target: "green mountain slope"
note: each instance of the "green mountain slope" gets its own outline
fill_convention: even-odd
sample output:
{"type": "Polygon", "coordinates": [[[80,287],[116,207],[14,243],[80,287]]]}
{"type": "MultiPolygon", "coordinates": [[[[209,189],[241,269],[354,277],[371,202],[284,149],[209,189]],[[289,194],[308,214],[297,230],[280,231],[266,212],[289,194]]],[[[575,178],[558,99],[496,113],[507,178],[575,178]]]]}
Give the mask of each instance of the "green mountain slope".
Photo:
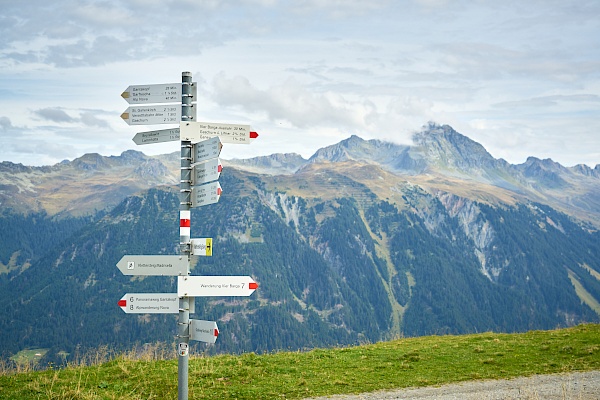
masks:
{"type": "MultiPolygon", "coordinates": [[[[214,237],[213,257],[200,257],[192,275],[251,275],[261,286],[250,298],[196,298],[196,318],[218,321],[221,333],[216,344],[207,348],[211,352],[257,352],[353,344],[364,341],[373,342],[401,335],[409,336],[490,331],[508,332],[569,326],[586,321],[599,321],[598,315],[580,299],[572,282],[577,281],[593,299],[600,300],[600,282],[592,272],[600,272],[598,234],[586,231],[562,214],[541,205],[494,206],[459,198],[439,198],[413,187],[405,187],[403,207],[379,199],[368,188],[346,176],[331,175],[336,184],[355,194],[351,197],[302,197],[268,189],[275,184],[296,190],[294,178],[259,176],[229,169],[221,180],[225,193],[219,203],[192,211],[192,237],[214,237]]],[[[178,192],[155,189],[128,198],[96,222],[89,223],[61,245],[54,247],[24,270],[1,275],[1,300],[6,306],[0,327],[7,340],[2,341],[2,352],[12,354],[26,347],[50,348],[47,358],[105,344],[122,348],[153,341],[172,341],[176,330],[176,315],[125,315],[115,303],[127,292],[175,292],[175,283],[172,277],[124,277],[115,266],[124,254],[178,254],[178,192]]]]}

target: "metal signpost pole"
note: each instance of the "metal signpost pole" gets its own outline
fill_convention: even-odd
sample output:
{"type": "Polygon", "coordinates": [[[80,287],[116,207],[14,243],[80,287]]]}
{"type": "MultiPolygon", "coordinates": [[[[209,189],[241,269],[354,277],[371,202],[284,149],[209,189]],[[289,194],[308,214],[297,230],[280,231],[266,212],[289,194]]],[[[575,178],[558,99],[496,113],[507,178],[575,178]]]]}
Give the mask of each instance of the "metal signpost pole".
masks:
{"type": "Polygon", "coordinates": [[[147,125],[180,123],[180,127],[136,133],[133,140],[138,145],[180,140],[181,144],[180,197],[180,255],[124,255],[116,265],[123,275],[144,276],[178,276],[177,294],[161,293],[126,293],[117,303],[126,314],[178,313],[177,341],[178,361],[178,400],[188,400],[189,345],[190,339],[214,344],[219,334],[217,322],[190,319],[190,313],[195,314],[195,297],[218,296],[250,296],[259,286],[250,276],[190,276],[190,256],[212,256],[213,244],[212,238],[191,239],[191,208],[213,204],[219,201],[222,191],[218,181],[222,167],[219,159],[222,143],[250,144],[259,134],[251,130],[250,125],[204,122],[197,122],[195,104],[197,87],[190,72],[182,72],[181,89],[177,83],[142,85],[130,85],[121,96],[131,105],[120,117],[129,125],[147,125]],[[172,104],[179,101],[181,96],[181,104],[172,104]]]}
{"type": "MultiPolygon", "coordinates": [[[[189,274],[189,261],[191,249],[190,241],[191,197],[191,174],[192,146],[191,141],[181,141],[181,169],[180,192],[180,254],[188,258],[188,276],[189,274]]],[[[190,297],[186,296],[179,299],[178,343],[178,400],[188,400],[188,395],[189,343],[190,337],[190,324],[189,315],[190,297]]],[[[182,72],[182,94],[181,117],[181,122],[190,121],[192,114],[192,74],[189,72],[182,72]]]]}

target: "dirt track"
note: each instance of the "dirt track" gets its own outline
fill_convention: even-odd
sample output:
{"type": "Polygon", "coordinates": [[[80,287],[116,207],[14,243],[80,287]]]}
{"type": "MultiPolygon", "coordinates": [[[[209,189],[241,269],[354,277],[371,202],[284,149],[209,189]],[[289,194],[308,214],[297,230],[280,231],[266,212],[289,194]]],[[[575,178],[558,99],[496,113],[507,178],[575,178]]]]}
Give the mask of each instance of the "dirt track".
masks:
{"type": "Polygon", "coordinates": [[[417,400],[513,400],[600,400],[600,371],[592,371],[590,372],[534,376],[526,378],[518,378],[510,380],[484,381],[475,381],[436,387],[430,387],[414,389],[405,389],[389,391],[383,391],[354,395],[342,395],[314,398],[310,400],[417,400]]]}

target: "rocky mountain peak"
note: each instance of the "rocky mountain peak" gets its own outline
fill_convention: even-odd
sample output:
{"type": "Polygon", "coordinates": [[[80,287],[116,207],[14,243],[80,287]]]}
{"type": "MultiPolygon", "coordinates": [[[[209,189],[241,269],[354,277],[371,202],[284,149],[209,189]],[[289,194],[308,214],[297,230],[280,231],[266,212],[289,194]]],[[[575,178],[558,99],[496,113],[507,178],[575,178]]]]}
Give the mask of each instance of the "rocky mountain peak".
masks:
{"type": "Polygon", "coordinates": [[[309,158],[309,163],[326,161],[331,162],[340,162],[352,160],[361,160],[369,157],[369,148],[373,141],[368,142],[361,138],[355,135],[353,135],[348,138],[336,144],[319,149],[314,155],[309,158]]]}
{"type": "Polygon", "coordinates": [[[481,169],[483,167],[492,166],[498,161],[491,156],[482,145],[457,132],[453,128],[448,125],[439,125],[431,122],[421,131],[416,133],[413,137],[414,142],[431,164],[442,166],[452,167],[463,170],[481,169]]]}
{"type": "Polygon", "coordinates": [[[542,160],[535,157],[528,157],[525,163],[518,166],[521,170],[524,176],[528,178],[533,178],[536,180],[536,184],[545,186],[549,188],[558,188],[566,185],[565,180],[560,175],[568,171],[568,169],[550,159],[546,159],[542,160]]]}
{"type": "Polygon", "coordinates": [[[108,166],[105,157],[104,157],[97,153],[88,153],[74,160],[71,164],[75,168],[87,171],[99,170],[108,166]]]}
{"type": "Polygon", "coordinates": [[[124,163],[130,164],[145,161],[148,157],[142,152],[134,150],[127,150],[123,152],[122,153],[118,158],[124,163]]]}

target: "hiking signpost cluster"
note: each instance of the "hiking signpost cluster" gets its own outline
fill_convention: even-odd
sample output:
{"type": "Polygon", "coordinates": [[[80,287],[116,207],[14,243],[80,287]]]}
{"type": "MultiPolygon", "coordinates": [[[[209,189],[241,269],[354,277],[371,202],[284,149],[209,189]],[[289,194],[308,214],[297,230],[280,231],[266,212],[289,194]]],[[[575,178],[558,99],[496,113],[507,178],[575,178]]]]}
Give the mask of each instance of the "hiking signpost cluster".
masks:
{"type": "Polygon", "coordinates": [[[145,276],[177,276],[177,293],[127,293],[117,302],[124,312],[141,314],[160,313],[178,313],[177,345],[178,357],[178,400],[188,400],[188,378],[189,340],[216,343],[219,332],[216,322],[188,318],[190,313],[195,313],[195,297],[224,296],[249,296],[258,288],[258,284],[249,276],[190,276],[190,255],[213,256],[213,238],[190,238],[191,208],[209,205],[218,202],[223,191],[218,181],[222,168],[219,158],[223,143],[249,144],[259,136],[249,125],[206,122],[196,122],[197,85],[189,72],[182,72],[182,83],[173,83],[129,86],[121,95],[131,106],[120,116],[128,125],[149,125],[178,123],[179,127],[137,133],[132,140],[139,145],[176,141],[181,141],[180,220],[180,255],[124,255],[116,266],[124,275],[145,276]]]}

